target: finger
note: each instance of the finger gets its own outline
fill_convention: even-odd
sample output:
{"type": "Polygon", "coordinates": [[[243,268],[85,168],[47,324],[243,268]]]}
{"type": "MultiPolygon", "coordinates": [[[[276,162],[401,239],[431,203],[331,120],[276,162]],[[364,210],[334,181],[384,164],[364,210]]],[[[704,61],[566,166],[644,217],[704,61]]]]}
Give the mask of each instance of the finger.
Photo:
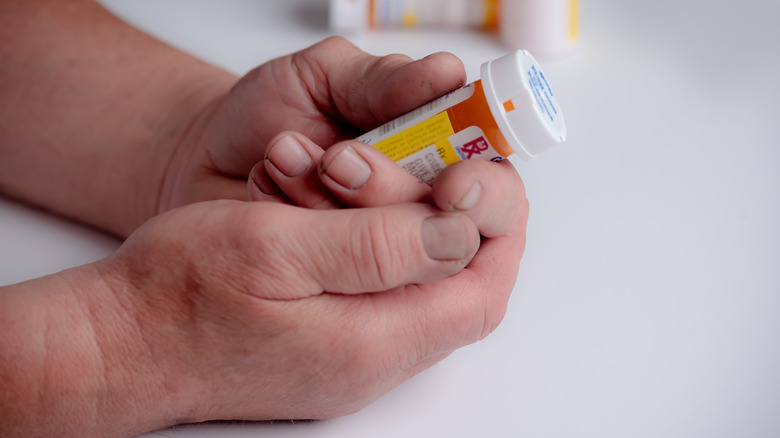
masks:
{"type": "Polygon", "coordinates": [[[480,243],[480,236],[474,224],[464,215],[456,213],[442,213],[433,207],[422,204],[405,204],[367,209],[312,210],[276,204],[264,204],[261,208],[252,210],[251,223],[236,227],[237,246],[250,249],[245,262],[257,271],[258,278],[244,278],[259,297],[275,299],[295,299],[319,294],[325,291],[350,294],[381,291],[413,283],[424,283],[444,278],[463,269],[476,252],[480,243]]]}
{"type": "Polygon", "coordinates": [[[330,147],[322,156],[319,168],[321,182],[333,195],[346,204],[355,207],[368,207],[394,204],[405,202],[422,202],[427,200],[430,194],[431,188],[407,172],[400,166],[374,147],[355,140],[348,140],[330,147]]]}
{"type": "Polygon", "coordinates": [[[319,93],[312,91],[316,103],[322,108],[332,108],[332,112],[340,115],[350,123],[363,130],[369,130],[464,85],[466,81],[465,67],[458,58],[448,53],[436,53],[416,61],[404,55],[395,54],[379,57],[367,54],[343,38],[333,37],[307,49],[296,59],[299,70],[313,72],[303,78],[310,78],[309,90],[324,90],[319,93]]]}
{"type": "Polygon", "coordinates": [[[320,182],[318,175],[317,166],[323,154],[323,150],[303,135],[292,132],[285,132],[272,139],[266,149],[265,171],[276,186],[296,205],[309,208],[321,209],[336,208],[338,204],[334,197],[325,188],[320,182]]]}
{"type": "Polygon", "coordinates": [[[273,180],[266,169],[265,159],[258,163],[251,169],[247,184],[248,200],[256,202],[279,202],[289,204],[293,203],[281,190],[277,184],[273,180]]]}
{"type": "Polygon", "coordinates": [[[522,180],[512,164],[507,160],[497,163],[478,160],[470,160],[456,163],[444,169],[434,182],[432,188],[432,198],[436,206],[445,211],[461,212],[469,216],[477,225],[482,235],[489,237],[495,237],[506,233],[519,222],[524,221],[528,213],[528,204],[522,180]]]}

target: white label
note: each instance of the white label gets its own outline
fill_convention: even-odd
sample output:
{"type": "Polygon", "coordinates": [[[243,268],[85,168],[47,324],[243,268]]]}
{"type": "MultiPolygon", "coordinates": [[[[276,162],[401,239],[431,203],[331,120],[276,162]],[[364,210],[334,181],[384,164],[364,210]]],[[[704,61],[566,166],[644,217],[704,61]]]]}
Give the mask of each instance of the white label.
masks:
{"type": "Polygon", "coordinates": [[[398,161],[398,164],[402,166],[407,172],[421,180],[427,184],[431,184],[435,178],[446,166],[445,162],[441,158],[435,145],[432,145],[418,152],[398,161]]]}
{"type": "Polygon", "coordinates": [[[555,99],[549,84],[541,71],[536,69],[536,66],[531,66],[527,73],[532,92],[536,102],[542,112],[546,117],[550,124],[556,125],[559,113],[557,106],[557,102],[555,99]]]}

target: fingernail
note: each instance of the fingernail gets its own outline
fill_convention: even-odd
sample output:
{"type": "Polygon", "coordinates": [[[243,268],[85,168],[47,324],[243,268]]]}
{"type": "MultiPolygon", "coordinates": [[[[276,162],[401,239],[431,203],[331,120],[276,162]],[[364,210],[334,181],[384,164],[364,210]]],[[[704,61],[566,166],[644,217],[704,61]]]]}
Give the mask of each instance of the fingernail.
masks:
{"type": "Polygon", "coordinates": [[[478,181],[473,183],[469,190],[458,203],[453,206],[458,210],[462,211],[466,211],[470,210],[476,206],[480,199],[482,194],[482,187],[478,181]]]}
{"type": "Polygon", "coordinates": [[[306,172],[312,165],[312,160],[306,151],[300,143],[290,135],[285,135],[275,143],[269,146],[269,151],[266,158],[282,173],[288,177],[294,177],[299,176],[306,172]]]}
{"type": "Polygon", "coordinates": [[[340,152],[331,159],[329,163],[323,163],[322,168],[322,172],[338,184],[348,189],[353,190],[361,187],[367,182],[370,177],[372,172],[371,168],[365,160],[351,147],[347,146],[340,152]]]}
{"type": "Polygon", "coordinates": [[[264,166],[264,162],[261,162],[253,168],[250,174],[251,181],[264,195],[273,195],[279,192],[280,190],[268,173],[264,166]]]}
{"type": "Polygon", "coordinates": [[[430,217],[423,222],[422,229],[422,236],[424,249],[430,258],[443,261],[452,260],[460,260],[469,257],[474,251],[473,244],[472,231],[463,220],[462,216],[451,215],[430,217]]]}

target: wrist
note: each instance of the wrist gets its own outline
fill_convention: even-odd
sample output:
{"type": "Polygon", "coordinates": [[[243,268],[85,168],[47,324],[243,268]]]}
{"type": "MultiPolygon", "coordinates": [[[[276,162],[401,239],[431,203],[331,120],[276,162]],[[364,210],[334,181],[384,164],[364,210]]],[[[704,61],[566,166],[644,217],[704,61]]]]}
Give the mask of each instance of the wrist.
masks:
{"type": "MultiPolygon", "coordinates": [[[[179,272],[174,269],[169,270],[166,275],[155,275],[150,265],[159,262],[157,253],[150,251],[139,260],[129,253],[122,256],[116,254],[96,264],[95,269],[112,301],[113,312],[104,312],[97,319],[96,326],[115,326],[113,336],[103,336],[100,350],[106,361],[116,363],[118,372],[112,374],[117,396],[132,400],[125,412],[133,412],[135,424],[145,425],[143,430],[136,430],[135,434],[176,424],[203,421],[203,415],[196,403],[203,393],[193,361],[190,337],[194,320],[191,310],[193,304],[180,284],[179,272]]],[[[108,396],[107,405],[112,405],[108,396]]]]}
{"type": "Polygon", "coordinates": [[[135,225],[136,227],[150,218],[173,208],[188,204],[198,197],[196,193],[186,193],[196,190],[198,185],[192,183],[199,178],[205,178],[211,169],[207,169],[209,158],[202,144],[209,125],[237,79],[233,75],[220,74],[209,77],[198,78],[185,85],[161,121],[155,137],[147,153],[148,163],[154,170],[154,178],[149,188],[143,217],[135,225]]]}
{"type": "Polygon", "coordinates": [[[172,147],[188,128],[204,103],[212,84],[233,84],[233,76],[154,39],[120,21],[95,2],[74,2],[20,2],[8,11],[10,19],[3,21],[3,35],[13,35],[12,42],[4,45],[3,64],[9,68],[0,69],[0,81],[7,90],[13,90],[12,99],[0,99],[0,189],[5,194],[125,237],[156,212],[159,188],[172,147]]]}
{"type": "MultiPolygon", "coordinates": [[[[131,210],[118,221],[116,232],[122,236],[129,236],[133,231],[150,218],[178,205],[173,200],[182,179],[186,177],[185,172],[191,168],[196,158],[195,146],[214,110],[220,103],[236,80],[232,75],[204,64],[204,72],[178,80],[166,99],[167,106],[159,111],[150,135],[143,146],[137,149],[138,159],[133,161],[136,187],[131,192],[131,210]]],[[[117,206],[116,210],[121,211],[123,207],[117,206]]]]}
{"type": "Polygon", "coordinates": [[[143,343],[138,339],[132,313],[123,308],[106,283],[104,277],[94,265],[88,265],[38,279],[6,287],[0,295],[0,344],[5,357],[0,363],[0,379],[3,389],[0,399],[4,419],[0,425],[0,436],[129,436],[166,425],[165,421],[150,409],[152,399],[158,405],[161,394],[159,374],[144,352],[143,343]]]}

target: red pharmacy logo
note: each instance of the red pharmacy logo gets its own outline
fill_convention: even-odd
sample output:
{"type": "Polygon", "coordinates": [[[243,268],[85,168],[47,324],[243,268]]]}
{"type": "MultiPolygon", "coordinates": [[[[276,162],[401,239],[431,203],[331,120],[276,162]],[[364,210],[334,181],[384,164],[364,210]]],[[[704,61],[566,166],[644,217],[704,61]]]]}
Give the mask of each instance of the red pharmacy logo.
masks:
{"type": "Polygon", "coordinates": [[[471,159],[473,154],[480,154],[484,151],[488,149],[488,145],[487,140],[483,137],[478,137],[478,138],[467,143],[465,143],[461,149],[462,152],[466,154],[466,159],[471,159]]]}

